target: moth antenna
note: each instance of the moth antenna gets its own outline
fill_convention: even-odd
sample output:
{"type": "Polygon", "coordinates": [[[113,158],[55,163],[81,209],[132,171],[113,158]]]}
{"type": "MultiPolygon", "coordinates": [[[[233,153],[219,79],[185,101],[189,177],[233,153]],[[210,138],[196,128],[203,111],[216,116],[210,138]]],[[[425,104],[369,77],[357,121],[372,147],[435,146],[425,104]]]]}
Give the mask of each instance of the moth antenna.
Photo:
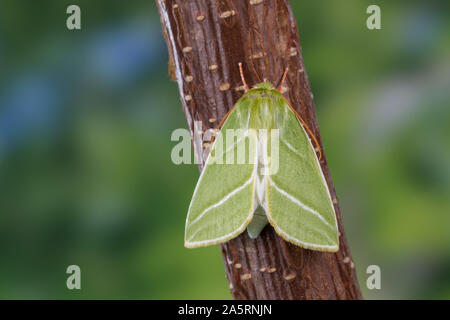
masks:
{"type": "Polygon", "coordinates": [[[245,80],[243,72],[242,63],[240,62],[237,64],[239,65],[239,69],[241,78],[242,81],[246,92],[249,91],[249,88],[245,80]]]}
{"type": "Polygon", "coordinates": [[[283,75],[279,86],[278,91],[281,92],[283,84],[284,84],[289,68],[287,66],[286,68],[283,75]]]}

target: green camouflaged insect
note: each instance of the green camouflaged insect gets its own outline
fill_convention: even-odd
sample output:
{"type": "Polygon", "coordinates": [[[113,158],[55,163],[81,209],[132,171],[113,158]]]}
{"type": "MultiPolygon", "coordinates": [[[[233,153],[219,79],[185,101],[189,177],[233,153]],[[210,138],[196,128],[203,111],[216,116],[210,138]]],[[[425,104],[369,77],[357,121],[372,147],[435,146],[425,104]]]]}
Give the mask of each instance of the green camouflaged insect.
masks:
{"type": "MultiPolygon", "coordinates": [[[[311,142],[310,135],[318,147],[317,140],[300,117],[280,92],[282,83],[277,91],[270,82],[264,82],[249,90],[244,78],[241,64],[239,64],[241,75],[246,91],[222,122],[222,126],[214,141],[193,195],[187,216],[185,234],[185,246],[191,248],[223,243],[239,235],[247,229],[251,238],[256,238],[268,222],[280,236],[287,241],[304,248],[321,251],[336,252],[339,248],[338,227],[334,208],[328,187],[319,163],[319,158],[311,142]],[[224,146],[225,132],[230,129],[242,132],[236,139],[224,146]],[[239,161],[221,161],[225,158],[236,160],[235,152],[239,154],[239,150],[244,150],[249,156],[245,163],[239,161]],[[276,150],[278,154],[278,165],[268,166],[274,156],[269,157],[276,150]],[[257,133],[262,130],[272,133],[264,136],[257,133]]],[[[283,83],[287,72],[287,68],[281,82],[283,83]]]]}

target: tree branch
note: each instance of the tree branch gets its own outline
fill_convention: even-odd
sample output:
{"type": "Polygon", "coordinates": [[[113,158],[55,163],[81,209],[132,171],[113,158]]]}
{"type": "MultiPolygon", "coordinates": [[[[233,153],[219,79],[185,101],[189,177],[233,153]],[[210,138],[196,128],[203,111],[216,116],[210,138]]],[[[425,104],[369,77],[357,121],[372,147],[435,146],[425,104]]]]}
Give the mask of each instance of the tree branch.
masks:
{"type": "MultiPolygon", "coordinates": [[[[203,131],[215,127],[244,92],[238,71],[238,62],[242,62],[246,79],[250,87],[267,79],[275,85],[279,83],[285,68],[290,67],[285,84],[284,95],[309,126],[323,149],[314,108],[313,98],[304,67],[296,23],[287,0],[157,0],[164,34],[169,50],[171,76],[177,81],[184,111],[192,134],[194,130],[194,121],[201,121],[203,131]]],[[[303,249],[286,242],[275,233],[272,227],[267,226],[256,240],[250,239],[246,232],[221,246],[227,276],[233,297],[237,299],[361,299],[361,295],[349,249],[343,230],[341,215],[325,156],[323,155],[321,164],[336,210],[340,235],[340,250],[336,253],[326,253],[303,249]]],[[[193,146],[198,157],[202,160],[203,149],[193,146]]]]}

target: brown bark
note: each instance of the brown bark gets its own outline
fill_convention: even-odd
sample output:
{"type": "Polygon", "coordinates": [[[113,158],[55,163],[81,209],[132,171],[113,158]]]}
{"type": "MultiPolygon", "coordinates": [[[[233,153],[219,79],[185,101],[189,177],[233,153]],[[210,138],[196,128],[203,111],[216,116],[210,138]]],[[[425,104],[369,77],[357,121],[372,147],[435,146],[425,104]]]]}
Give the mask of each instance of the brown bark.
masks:
{"type": "MultiPolygon", "coordinates": [[[[285,96],[309,126],[323,149],[314,108],[313,98],[304,67],[296,22],[287,0],[157,0],[164,34],[169,50],[171,75],[177,80],[185,114],[192,134],[194,121],[202,121],[203,130],[215,127],[244,92],[238,69],[238,62],[242,62],[247,83],[252,86],[266,79],[277,85],[285,68],[290,67],[285,84],[285,96]]],[[[325,155],[322,156],[321,165],[331,192],[337,214],[340,233],[340,250],[336,253],[326,253],[304,249],[286,242],[275,233],[272,227],[267,226],[256,240],[250,239],[246,232],[221,246],[227,276],[233,297],[237,299],[361,299],[361,295],[349,249],[343,230],[341,215],[334,188],[332,184],[325,155]]]]}

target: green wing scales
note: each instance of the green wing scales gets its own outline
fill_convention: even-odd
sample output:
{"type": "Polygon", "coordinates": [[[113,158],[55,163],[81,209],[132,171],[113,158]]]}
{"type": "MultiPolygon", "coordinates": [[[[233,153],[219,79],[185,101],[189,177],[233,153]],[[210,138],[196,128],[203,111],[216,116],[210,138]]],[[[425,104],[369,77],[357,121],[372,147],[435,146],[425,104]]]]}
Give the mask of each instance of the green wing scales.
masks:
{"type": "Polygon", "coordinates": [[[228,241],[244,231],[247,225],[253,217],[254,205],[256,162],[256,145],[251,143],[251,135],[241,135],[232,143],[225,143],[227,129],[248,129],[251,113],[247,102],[238,102],[235,108],[228,117],[216,137],[202,173],[197,184],[189,209],[186,222],[185,247],[197,247],[211,245],[228,241]],[[233,157],[237,161],[236,157],[241,147],[246,149],[246,154],[254,155],[255,159],[243,164],[227,164],[227,156],[233,153],[233,157]]]}
{"type": "Polygon", "coordinates": [[[274,126],[279,129],[279,154],[280,164],[277,172],[267,177],[266,183],[267,211],[268,219],[278,234],[288,241],[305,248],[323,251],[337,251],[339,247],[338,230],[335,212],[327,184],[311,141],[305,130],[285,99],[274,100],[274,126]]]}
{"type": "Polygon", "coordinates": [[[192,247],[211,245],[228,241],[241,233],[248,227],[248,234],[255,239],[268,222],[272,225],[277,233],[287,241],[302,247],[315,250],[333,252],[338,250],[339,244],[337,221],[327,184],[311,141],[305,129],[284,97],[268,83],[263,83],[245,93],[238,101],[217,136],[195,190],[186,221],[185,246],[192,247]],[[230,142],[224,137],[228,129],[241,130],[242,134],[230,142]],[[277,168],[268,174],[263,172],[264,166],[274,160],[275,153],[278,161],[277,168]],[[244,149],[247,156],[245,163],[240,163],[235,155],[244,149]],[[277,135],[273,136],[269,133],[264,140],[257,132],[263,130],[271,132],[277,128],[277,135]],[[227,163],[227,158],[235,160],[227,163]]]}

